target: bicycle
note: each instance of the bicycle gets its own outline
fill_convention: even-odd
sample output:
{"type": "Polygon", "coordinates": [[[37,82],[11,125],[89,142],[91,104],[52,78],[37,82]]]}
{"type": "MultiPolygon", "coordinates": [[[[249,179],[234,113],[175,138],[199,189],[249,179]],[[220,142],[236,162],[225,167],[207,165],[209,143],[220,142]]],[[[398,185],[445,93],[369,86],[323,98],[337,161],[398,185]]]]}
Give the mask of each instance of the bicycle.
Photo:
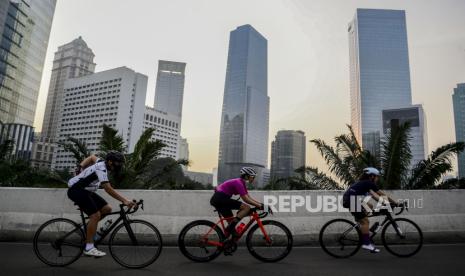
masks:
{"type": "MultiPolygon", "coordinates": [[[[106,217],[113,215],[120,215],[109,227],[100,234],[98,238],[94,241],[95,246],[101,244],[107,235],[111,233],[108,243],[110,254],[117,263],[127,268],[143,268],[153,263],[160,255],[162,248],[162,239],[160,234],[156,227],[147,221],[135,219],[131,219],[127,216],[136,212],[140,207],[143,211],[143,200],[139,200],[134,208],[124,208],[124,204],[120,204],[120,210],[106,215],[106,217]]],[[[47,221],[39,227],[34,236],[33,243],[34,254],[44,263],[50,266],[61,267],[69,265],[77,260],[82,255],[85,244],[85,234],[87,230],[86,220],[88,219],[79,207],[82,223],[78,223],[66,218],[58,218],[47,221]]]]}
{"type": "Polygon", "coordinates": [[[279,221],[269,220],[262,221],[268,214],[272,214],[271,209],[267,212],[258,213],[256,208],[252,208],[248,222],[233,240],[227,237],[225,222],[230,221],[233,217],[224,218],[217,210],[219,219],[216,223],[206,220],[200,220],[194,221],[186,225],[179,234],[178,243],[180,250],[184,256],[193,261],[200,262],[206,262],[211,261],[219,256],[223,252],[227,255],[232,255],[237,249],[237,243],[241,238],[248,231],[246,239],[247,248],[251,255],[260,260],[266,262],[276,262],[286,257],[290,252],[292,248],[293,238],[289,229],[279,221]]]}
{"type": "MultiPolygon", "coordinates": [[[[385,216],[383,223],[376,222],[370,229],[371,234],[370,237],[372,241],[377,234],[382,228],[381,236],[381,240],[384,247],[392,254],[399,257],[410,257],[418,253],[422,246],[423,242],[423,235],[421,230],[417,224],[410,220],[405,218],[393,218],[392,214],[385,208],[380,211],[374,212],[368,217],[385,216]]],[[[319,238],[320,245],[325,252],[330,255],[337,258],[347,258],[353,256],[360,248],[362,244],[362,236],[359,224],[345,219],[339,218],[330,221],[325,224],[320,231],[319,238]]],[[[398,216],[405,210],[409,211],[407,205],[402,205],[400,211],[394,214],[398,216]]]]}

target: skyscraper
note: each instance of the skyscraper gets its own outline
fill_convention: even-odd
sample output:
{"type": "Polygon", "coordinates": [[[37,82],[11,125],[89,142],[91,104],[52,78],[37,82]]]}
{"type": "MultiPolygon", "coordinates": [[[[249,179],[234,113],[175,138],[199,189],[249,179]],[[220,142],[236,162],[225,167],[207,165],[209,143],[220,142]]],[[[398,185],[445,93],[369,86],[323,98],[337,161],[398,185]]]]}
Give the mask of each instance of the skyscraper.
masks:
{"type": "Polygon", "coordinates": [[[155,94],[154,109],[173,115],[181,117],[182,115],[183,97],[184,93],[185,71],[186,63],[169,61],[159,60],[155,94]]]}
{"type": "Polygon", "coordinates": [[[7,123],[13,123],[32,126],[34,119],[37,102],[45,57],[48,44],[52,21],[55,9],[56,0],[44,0],[40,1],[28,0],[2,0],[0,3],[0,70],[0,121],[7,123]]]}
{"type": "Polygon", "coordinates": [[[272,142],[271,161],[271,178],[276,179],[291,177],[296,175],[295,170],[305,165],[306,155],[306,139],[304,131],[282,130],[277,133],[274,141],[272,142]]]}
{"type": "Polygon", "coordinates": [[[350,70],[351,123],[357,138],[364,148],[379,155],[379,142],[383,132],[382,117],[382,110],[404,107],[411,105],[411,92],[408,48],[405,11],[399,10],[357,9],[354,19],[349,24],[348,30],[349,38],[350,70]]]}
{"type": "Polygon", "coordinates": [[[56,133],[60,119],[60,111],[61,103],[64,93],[63,87],[65,80],[82,76],[94,73],[95,68],[95,64],[93,61],[94,55],[92,51],[81,37],[80,37],[64,45],[60,46],[55,54],[54,58],[45,111],[42,128],[41,136],[53,139],[56,138],[56,133]]]}
{"type": "Polygon", "coordinates": [[[223,101],[221,123],[218,171],[218,183],[238,176],[241,167],[248,166],[255,168],[258,172],[257,181],[259,185],[263,184],[261,178],[262,169],[267,168],[269,120],[269,98],[267,92],[267,40],[250,25],[243,25],[230,32],[229,48],[223,101]]]}
{"type": "MultiPolygon", "coordinates": [[[[460,83],[454,89],[453,100],[454,116],[456,137],[456,141],[465,142],[465,83],[460,83]]],[[[459,177],[465,177],[465,153],[461,152],[458,156],[458,169],[459,177]]]]}
{"type": "Polygon", "coordinates": [[[387,109],[382,111],[383,123],[383,136],[387,135],[393,127],[395,127],[406,122],[410,122],[410,135],[411,139],[409,143],[412,155],[411,164],[411,169],[420,161],[425,159],[427,153],[428,147],[426,123],[426,119],[423,110],[422,105],[413,105],[405,108],[387,109]]]}
{"type": "MultiPolygon", "coordinates": [[[[105,124],[117,130],[127,147],[126,151],[129,153],[133,152],[135,146],[143,131],[144,110],[147,86],[147,76],[136,72],[126,67],[120,67],[80,77],[66,80],[64,84],[64,93],[60,111],[61,115],[57,133],[58,141],[66,142],[67,137],[74,137],[85,143],[92,153],[97,153],[102,135],[102,125],[105,124]]],[[[52,169],[69,169],[74,167],[76,161],[71,153],[61,147],[56,149],[52,163],[52,169]]]]}

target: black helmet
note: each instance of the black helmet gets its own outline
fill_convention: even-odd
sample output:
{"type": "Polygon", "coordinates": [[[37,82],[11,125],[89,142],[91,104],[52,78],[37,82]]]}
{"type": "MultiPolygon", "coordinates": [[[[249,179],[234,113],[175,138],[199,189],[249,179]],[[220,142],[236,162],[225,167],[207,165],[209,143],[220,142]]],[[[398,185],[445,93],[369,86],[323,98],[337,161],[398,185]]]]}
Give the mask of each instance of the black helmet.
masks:
{"type": "Polygon", "coordinates": [[[125,162],[125,158],[123,154],[117,151],[110,151],[106,154],[105,159],[107,161],[111,161],[119,163],[121,163],[121,164],[125,162]]]}

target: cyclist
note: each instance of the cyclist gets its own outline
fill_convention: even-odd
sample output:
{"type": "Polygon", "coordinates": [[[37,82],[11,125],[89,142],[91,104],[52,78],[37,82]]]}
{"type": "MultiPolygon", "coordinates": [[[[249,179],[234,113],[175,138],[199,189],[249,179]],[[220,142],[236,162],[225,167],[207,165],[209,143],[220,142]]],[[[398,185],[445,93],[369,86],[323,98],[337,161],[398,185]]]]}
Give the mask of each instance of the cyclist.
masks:
{"type": "Polygon", "coordinates": [[[87,256],[102,257],[107,254],[95,248],[93,238],[96,233],[98,222],[107,214],[111,212],[111,207],[105,200],[96,193],[97,189],[102,186],[108,194],[128,207],[133,207],[135,203],[128,200],[113,189],[109,181],[107,171],[116,172],[120,170],[124,162],[124,155],[115,151],[111,151],[106,154],[105,160],[99,159],[94,155],[89,156],[81,162],[76,172],[80,171],[79,174],[72,178],[68,182],[68,197],[85,213],[89,216],[89,221],[87,225],[86,242],[84,253],[87,256]]]}
{"type": "MultiPolygon", "coordinates": [[[[351,204],[351,200],[361,196],[372,196],[376,200],[380,201],[380,197],[387,198],[389,202],[395,206],[398,206],[398,203],[382,191],[381,191],[377,185],[379,179],[380,173],[376,168],[369,167],[364,169],[363,168],[363,173],[359,179],[359,181],[351,185],[344,194],[343,199],[343,207],[350,209],[350,206],[355,206],[355,204],[351,204]]],[[[381,252],[372,242],[370,238],[370,233],[368,215],[367,211],[362,207],[362,211],[350,210],[356,221],[360,224],[360,228],[362,235],[362,248],[375,253],[381,252]]],[[[372,204],[368,203],[369,207],[372,208],[372,204]]]]}
{"type": "Polygon", "coordinates": [[[263,204],[249,196],[246,184],[248,183],[252,184],[256,176],[256,171],[250,167],[243,167],[240,171],[240,178],[231,179],[226,181],[215,188],[215,192],[210,201],[210,204],[215,207],[224,218],[233,217],[232,210],[239,210],[234,218],[228,222],[229,224],[226,230],[232,237],[237,237],[238,233],[236,232],[235,227],[239,221],[250,213],[251,208],[248,204],[255,206],[260,209],[264,208],[263,204]],[[244,202],[249,203],[245,204],[237,200],[231,199],[232,195],[239,195],[244,202]]]}

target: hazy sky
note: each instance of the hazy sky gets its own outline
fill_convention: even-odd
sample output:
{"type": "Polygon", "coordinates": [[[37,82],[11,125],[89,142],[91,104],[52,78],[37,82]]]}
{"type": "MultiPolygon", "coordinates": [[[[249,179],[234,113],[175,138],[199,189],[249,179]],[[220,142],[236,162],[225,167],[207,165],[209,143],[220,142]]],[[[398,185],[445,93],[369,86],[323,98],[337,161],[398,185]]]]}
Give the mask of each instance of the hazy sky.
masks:
{"type": "MultiPolygon", "coordinates": [[[[423,104],[427,118],[428,140],[430,151],[441,145],[455,140],[452,103],[451,95],[456,84],[465,81],[465,1],[404,1],[330,1],[283,1],[273,0],[255,1],[249,0],[241,1],[213,0],[209,1],[171,0],[162,1],[142,0],[59,0],[55,12],[37,110],[35,124],[37,131],[41,128],[53,57],[57,47],[81,35],[95,54],[96,72],[120,66],[126,66],[149,76],[147,104],[153,105],[157,65],[159,59],[187,62],[182,125],[182,136],[188,139],[192,165],[191,170],[210,172],[212,168],[217,166],[221,109],[224,87],[229,35],[230,31],[243,24],[250,24],[268,39],[268,93],[271,99],[270,110],[270,143],[279,129],[299,129],[305,131],[307,139],[320,138],[329,141],[336,135],[346,131],[345,124],[350,123],[348,36],[347,31],[348,22],[353,18],[356,8],[406,9],[413,102],[423,104]]],[[[323,162],[313,145],[307,143],[307,164],[323,167],[323,162]]]]}

